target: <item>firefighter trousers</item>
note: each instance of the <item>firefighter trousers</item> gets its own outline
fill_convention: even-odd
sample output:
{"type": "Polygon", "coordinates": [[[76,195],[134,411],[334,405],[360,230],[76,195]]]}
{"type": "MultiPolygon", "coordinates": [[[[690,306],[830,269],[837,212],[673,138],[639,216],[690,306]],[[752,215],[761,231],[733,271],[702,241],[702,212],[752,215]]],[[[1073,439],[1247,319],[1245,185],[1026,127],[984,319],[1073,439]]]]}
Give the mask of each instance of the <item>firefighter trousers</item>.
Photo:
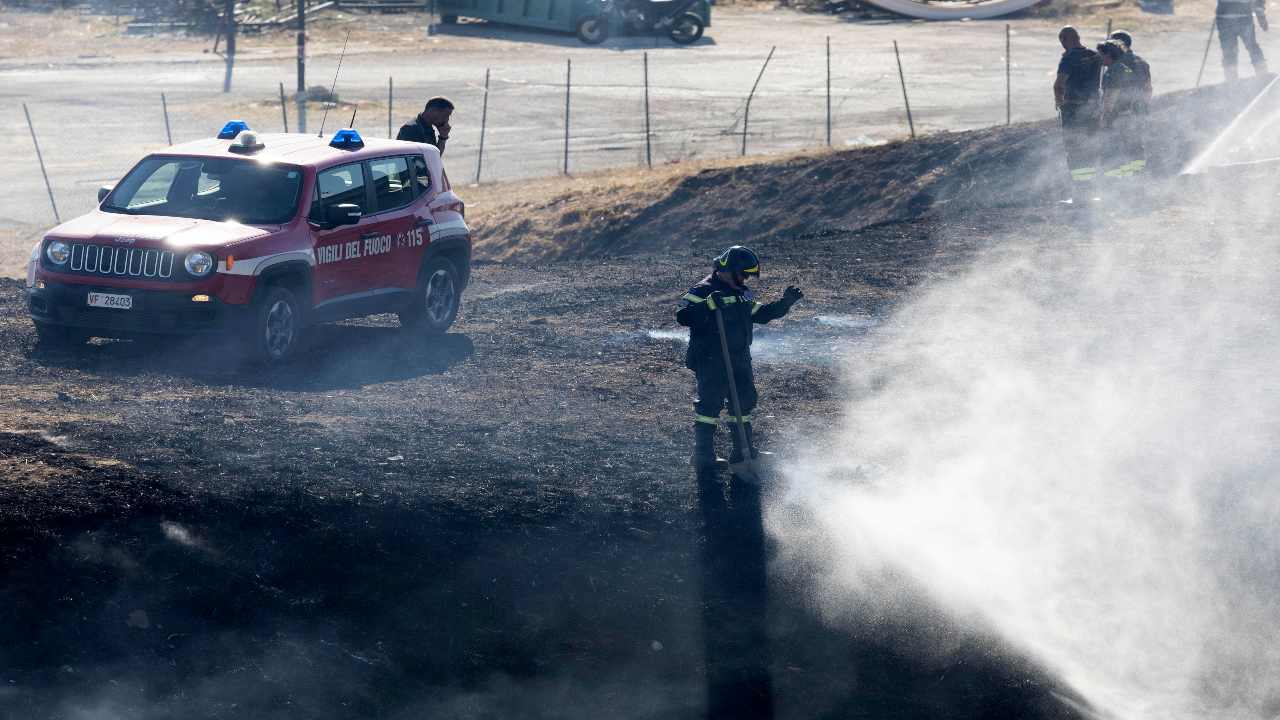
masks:
{"type": "MultiPolygon", "coordinates": [[[[731,420],[733,419],[728,377],[722,357],[717,355],[695,358],[692,363],[696,381],[697,400],[694,405],[697,422],[717,425],[721,411],[728,407],[731,420]]],[[[757,404],[758,396],[755,385],[750,354],[744,354],[731,357],[735,384],[745,422],[751,422],[750,414],[757,404]]]]}

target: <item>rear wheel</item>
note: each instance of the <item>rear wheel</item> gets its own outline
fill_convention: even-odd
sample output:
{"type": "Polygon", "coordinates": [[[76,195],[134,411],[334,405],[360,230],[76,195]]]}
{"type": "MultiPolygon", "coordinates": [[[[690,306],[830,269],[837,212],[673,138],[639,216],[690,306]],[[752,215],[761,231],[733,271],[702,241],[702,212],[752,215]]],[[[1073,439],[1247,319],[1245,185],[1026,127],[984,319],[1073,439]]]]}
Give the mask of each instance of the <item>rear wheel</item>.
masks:
{"type": "Polygon", "coordinates": [[[609,26],[607,16],[599,15],[585,18],[578,23],[576,31],[577,36],[584,44],[601,44],[609,37],[609,26]]]}
{"type": "Polygon", "coordinates": [[[68,350],[76,348],[85,344],[91,336],[87,331],[73,327],[36,322],[35,327],[41,348],[68,350]]]}
{"type": "Polygon", "coordinates": [[[445,333],[456,319],[460,304],[461,285],[456,267],[446,257],[436,256],[426,261],[419,278],[419,283],[409,307],[398,314],[402,326],[427,335],[436,335],[445,333]]]}
{"type": "Polygon", "coordinates": [[[253,310],[246,339],[247,349],[252,359],[269,364],[280,364],[288,360],[295,350],[301,337],[303,326],[303,311],[294,293],[283,287],[276,286],[269,289],[262,301],[253,310]]]}
{"type": "Polygon", "coordinates": [[[702,18],[694,13],[682,13],[673,23],[669,31],[670,38],[677,44],[691,44],[702,37],[705,27],[702,18]]]}

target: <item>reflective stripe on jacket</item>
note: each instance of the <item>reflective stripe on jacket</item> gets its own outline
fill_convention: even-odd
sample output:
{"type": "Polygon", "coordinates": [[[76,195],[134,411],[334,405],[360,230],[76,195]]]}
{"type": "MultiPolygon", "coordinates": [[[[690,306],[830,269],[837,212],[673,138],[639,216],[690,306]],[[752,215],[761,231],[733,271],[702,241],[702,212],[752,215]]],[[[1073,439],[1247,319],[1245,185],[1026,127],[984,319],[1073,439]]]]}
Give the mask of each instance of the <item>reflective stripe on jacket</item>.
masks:
{"type": "Polygon", "coordinates": [[[686,363],[691,368],[698,358],[719,357],[721,353],[711,294],[716,291],[723,294],[721,311],[725,326],[726,341],[731,354],[748,353],[752,340],[754,323],[762,324],[786,315],[790,306],[783,300],[765,304],[757,302],[749,289],[736,290],[712,274],[690,289],[682,298],[676,313],[676,319],[679,324],[690,328],[690,338],[686,363]]]}

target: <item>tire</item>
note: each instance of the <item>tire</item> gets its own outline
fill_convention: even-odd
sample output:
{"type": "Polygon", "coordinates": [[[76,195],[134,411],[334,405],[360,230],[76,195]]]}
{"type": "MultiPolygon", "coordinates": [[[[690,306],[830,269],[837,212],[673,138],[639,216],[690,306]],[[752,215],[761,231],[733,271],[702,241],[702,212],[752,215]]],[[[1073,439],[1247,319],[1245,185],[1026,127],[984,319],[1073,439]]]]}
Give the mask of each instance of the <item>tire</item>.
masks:
{"type": "Polygon", "coordinates": [[[669,35],[676,44],[685,45],[692,44],[701,38],[706,28],[701,17],[694,13],[682,13],[672,24],[669,31],[669,35]]]}
{"type": "Polygon", "coordinates": [[[577,37],[585,44],[592,45],[603,43],[609,36],[609,21],[607,16],[599,15],[585,18],[578,23],[576,30],[577,37]]]}
{"type": "Polygon", "coordinates": [[[274,286],[268,289],[264,298],[253,308],[245,338],[245,344],[250,360],[269,365],[278,365],[287,362],[298,347],[304,326],[303,309],[294,293],[284,287],[274,286]]]}
{"type": "Polygon", "coordinates": [[[461,285],[459,274],[453,263],[443,256],[435,256],[426,261],[419,276],[418,287],[415,291],[409,307],[399,312],[401,326],[417,333],[429,336],[446,333],[457,317],[460,305],[461,285]]]}
{"type": "Polygon", "coordinates": [[[70,350],[77,348],[85,344],[91,336],[87,331],[73,327],[36,322],[35,326],[40,346],[45,349],[70,350]]]}
{"type": "Polygon", "coordinates": [[[458,23],[458,15],[441,15],[441,23],[447,25],[453,25],[458,23]]]}

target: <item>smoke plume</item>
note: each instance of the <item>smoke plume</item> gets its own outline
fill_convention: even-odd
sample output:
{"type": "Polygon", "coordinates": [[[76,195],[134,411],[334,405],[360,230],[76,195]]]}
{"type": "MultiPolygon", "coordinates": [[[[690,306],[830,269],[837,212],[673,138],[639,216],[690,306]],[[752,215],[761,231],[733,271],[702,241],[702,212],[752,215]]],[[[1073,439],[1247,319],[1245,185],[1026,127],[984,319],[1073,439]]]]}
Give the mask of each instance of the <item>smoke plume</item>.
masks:
{"type": "Polygon", "coordinates": [[[859,623],[882,613],[908,613],[916,600],[940,605],[962,622],[989,630],[1041,662],[1107,718],[1270,718],[1280,712],[1280,522],[1280,453],[1275,442],[1280,416],[1280,312],[1273,269],[1280,258],[1261,211],[1274,197],[1274,185],[1250,197],[1233,187],[1231,204],[1205,208],[1201,197],[1176,198],[1158,212],[1126,211],[1088,232],[1069,215],[1033,225],[1019,238],[1005,238],[962,275],[925,288],[875,333],[873,353],[857,352],[846,359],[848,414],[830,448],[795,463],[768,520],[781,541],[781,563],[826,561],[812,592],[832,618],[859,623]]]}

